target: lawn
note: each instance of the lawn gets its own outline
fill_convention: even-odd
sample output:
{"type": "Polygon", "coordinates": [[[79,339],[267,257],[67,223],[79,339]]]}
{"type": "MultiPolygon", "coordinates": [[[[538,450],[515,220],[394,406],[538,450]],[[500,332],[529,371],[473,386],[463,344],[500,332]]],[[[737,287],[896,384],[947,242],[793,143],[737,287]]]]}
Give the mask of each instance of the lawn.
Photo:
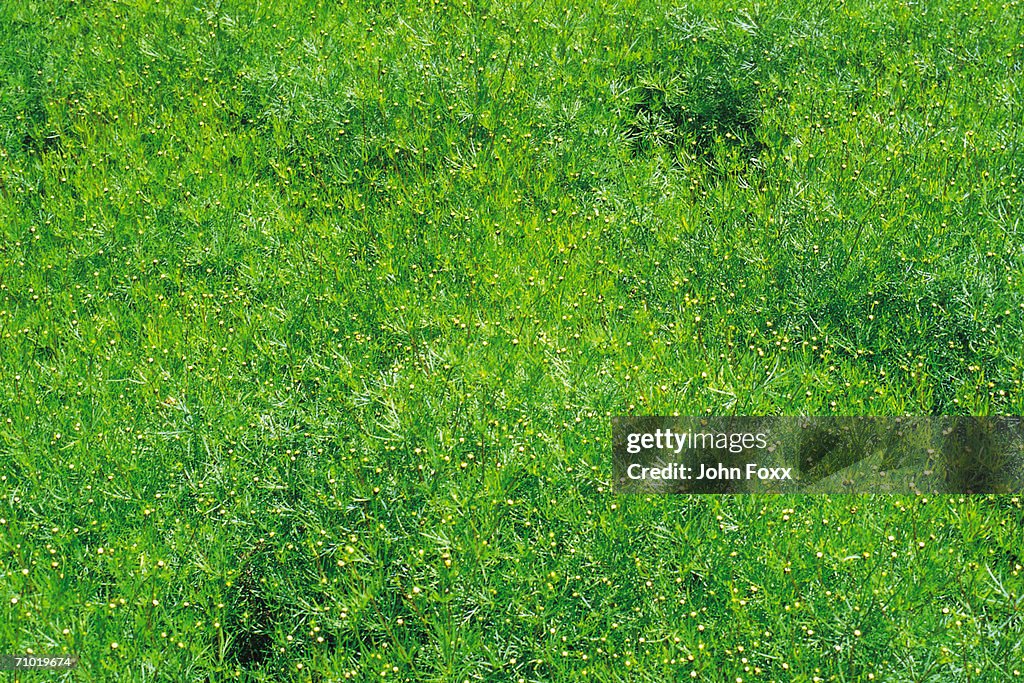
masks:
{"type": "Polygon", "coordinates": [[[76,654],[73,671],[17,673],[17,681],[433,681],[1024,681],[1024,511],[1021,496],[631,496],[612,493],[612,415],[1021,415],[1024,407],[1024,9],[1020,0],[720,2],[582,1],[11,0],[0,3],[0,654],[76,654]]]}

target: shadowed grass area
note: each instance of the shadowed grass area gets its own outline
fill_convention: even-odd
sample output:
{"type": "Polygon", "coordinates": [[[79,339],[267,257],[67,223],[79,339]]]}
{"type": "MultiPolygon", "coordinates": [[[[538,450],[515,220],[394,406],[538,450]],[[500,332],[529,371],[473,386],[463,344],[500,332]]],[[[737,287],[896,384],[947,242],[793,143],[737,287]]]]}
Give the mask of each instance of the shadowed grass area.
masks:
{"type": "Polygon", "coordinates": [[[26,673],[21,680],[324,681],[787,680],[1012,681],[1022,666],[1021,501],[1017,498],[619,498],[610,493],[612,414],[1020,415],[1024,328],[1020,2],[909,4],[884,0],[676,5],[653,2],[312,2],[48,1],[0,4],[0,653],[69,652],[83,659],[73,673],[26,673]]]}

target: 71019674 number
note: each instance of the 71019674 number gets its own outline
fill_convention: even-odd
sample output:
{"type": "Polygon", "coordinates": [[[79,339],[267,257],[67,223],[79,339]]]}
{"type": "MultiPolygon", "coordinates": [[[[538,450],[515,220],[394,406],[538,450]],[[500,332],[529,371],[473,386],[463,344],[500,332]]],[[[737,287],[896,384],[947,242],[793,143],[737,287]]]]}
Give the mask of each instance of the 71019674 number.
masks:
{"type": "Polygon", "coordinates": [[[78,657],[63,655],[46,656],[28,655],[0,655],[0,670],[45,669],[72,669],[78,664],[78,657]]]}

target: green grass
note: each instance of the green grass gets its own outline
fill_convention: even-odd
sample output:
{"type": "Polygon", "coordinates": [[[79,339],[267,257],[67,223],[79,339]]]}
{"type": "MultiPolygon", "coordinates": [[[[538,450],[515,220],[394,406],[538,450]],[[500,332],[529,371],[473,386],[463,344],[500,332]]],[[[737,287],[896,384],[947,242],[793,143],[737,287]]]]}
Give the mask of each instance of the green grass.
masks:
{"type": "Polygon", "coordinates": [[[24,674],[18,681],[667,681],[864,681],[1008,681],[1024,670],[1023,516],[1020,498],[616,497],[609,491],[611,414],[1021,415],[1024,404],[1023,43],[1021,2],[700,2],[691,7],[658,2],[310,2],[45,0],[0,3],[0,654],[70,652],[83,660],[70,674],[24,674]]]}

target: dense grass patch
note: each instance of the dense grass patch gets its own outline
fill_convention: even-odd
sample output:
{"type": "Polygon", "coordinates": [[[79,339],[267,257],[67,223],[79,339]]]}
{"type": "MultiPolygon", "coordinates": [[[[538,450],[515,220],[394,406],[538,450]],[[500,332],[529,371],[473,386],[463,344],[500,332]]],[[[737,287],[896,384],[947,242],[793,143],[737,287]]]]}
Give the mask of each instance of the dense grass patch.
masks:
{"type": "Polygon", "coordinates": [[[654,2],[309,2],[49,1],[0,6],[0,652],[72,652],[83,661],[67,680],[267,681],[406,680],[804,680],[1011,681],[1022,669],[1021,500],[997,498],[616,498],[609,493],[611,414],[1021,414],[1024,367],[1020,3],[879,1],[672,5],[654,2]]]}

